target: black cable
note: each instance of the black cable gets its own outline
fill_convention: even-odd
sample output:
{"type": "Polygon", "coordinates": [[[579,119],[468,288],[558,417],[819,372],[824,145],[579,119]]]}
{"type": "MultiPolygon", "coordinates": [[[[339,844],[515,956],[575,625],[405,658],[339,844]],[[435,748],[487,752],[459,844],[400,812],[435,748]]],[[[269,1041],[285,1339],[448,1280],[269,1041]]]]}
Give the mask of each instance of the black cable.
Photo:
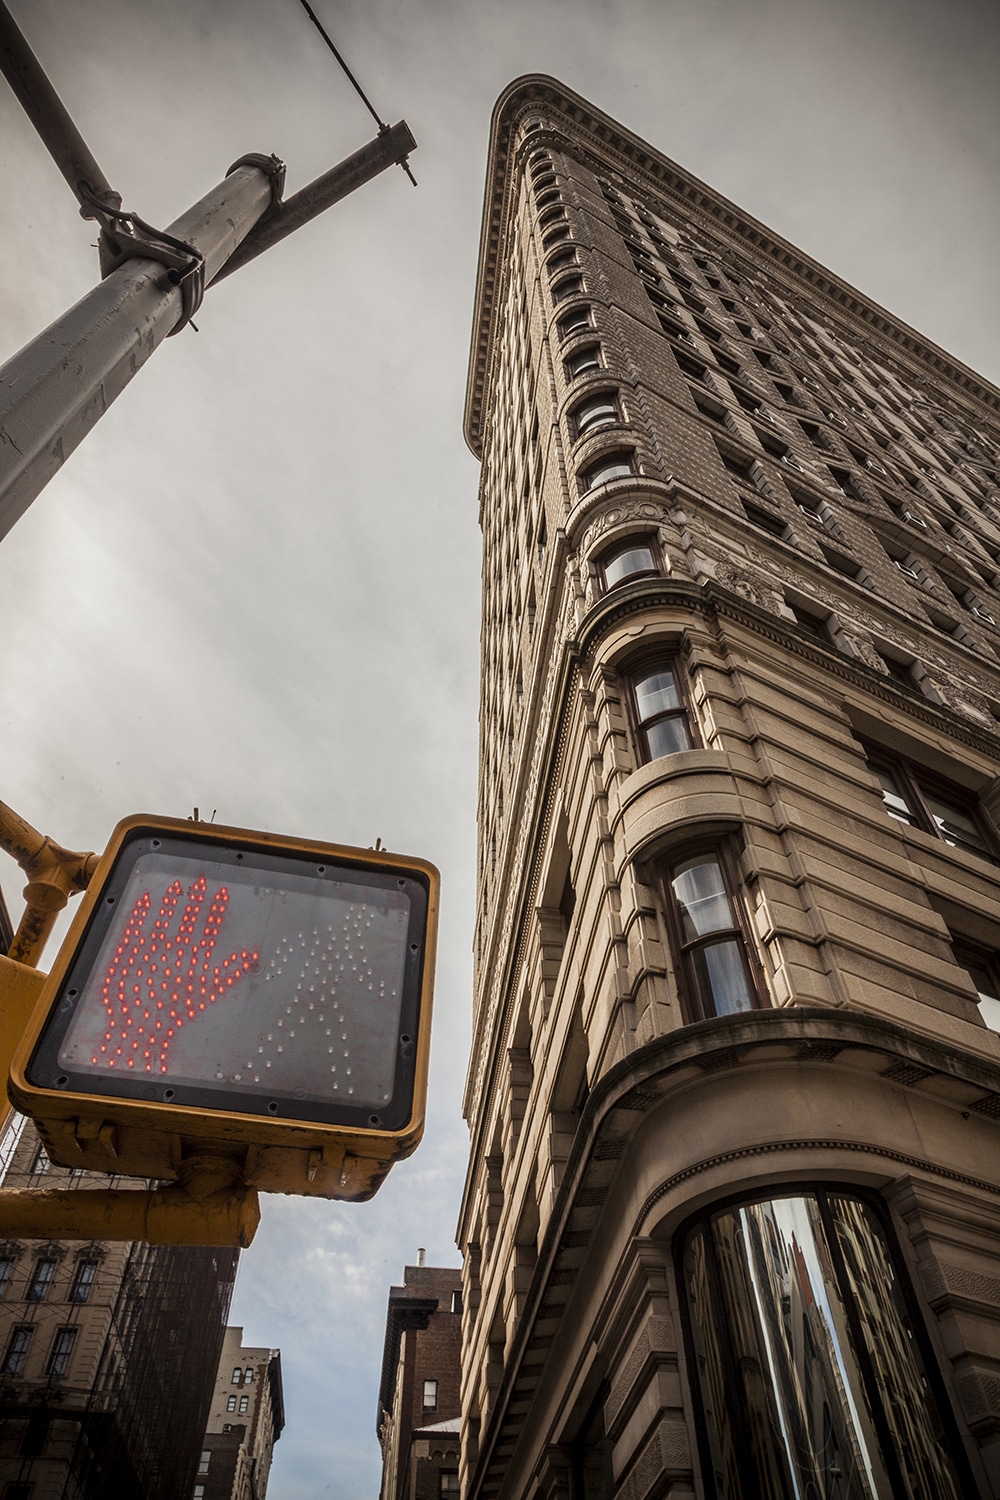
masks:
{"type": "MultiPolygon", "coordinates": [[[[386,131],[389,127],[380,117],[349,67],[307,0],[300,0],[301,5],[341,67],[363,102],[377,123],[380,134],[386,131]]],[[[413,185],[417,185],[407,160],[404,159],[398,163],[404,171],[413,185]]]]}
{"type": "Polygon", "coordinates": [[[387,129],[386,123],[382,121],[327,32],[313,10],[307,0],[300,0],[304,10],[319,32],[378,125],[380,131],[387,129]]]}

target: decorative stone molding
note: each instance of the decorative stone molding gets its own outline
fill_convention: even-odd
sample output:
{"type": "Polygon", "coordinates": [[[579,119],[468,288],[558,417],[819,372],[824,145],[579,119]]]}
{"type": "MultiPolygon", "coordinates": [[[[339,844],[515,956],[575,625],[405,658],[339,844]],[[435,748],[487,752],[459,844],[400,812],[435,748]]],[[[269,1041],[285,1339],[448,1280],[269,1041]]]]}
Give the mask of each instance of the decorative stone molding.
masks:
{"type": "Polygon", "coordinates": [[[780,615],[782,602],[781,592],[763,575],[749,568],[741,567],[727,561],[715,561],[715,576],[719,584],[771,614],[780,615]]]}

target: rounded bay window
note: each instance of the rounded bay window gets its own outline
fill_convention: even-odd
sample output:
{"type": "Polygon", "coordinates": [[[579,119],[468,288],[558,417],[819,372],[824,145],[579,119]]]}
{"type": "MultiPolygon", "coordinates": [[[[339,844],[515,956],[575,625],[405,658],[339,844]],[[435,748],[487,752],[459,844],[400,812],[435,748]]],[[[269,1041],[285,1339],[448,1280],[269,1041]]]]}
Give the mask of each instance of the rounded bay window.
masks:
{"type": "MultiPolygon", "coordinates": [[[[573,436],[578,439],[608,427],[620,425],[622,417],[617,395],[610,390],[589,396],[574,407],[570,414],[573,436]]],[[[577,311],[584,313],[586,321],[575,326],[582,327],[589,326],[589,309],[583,308],[577,311]]],[[[559,325],[561,333],[570,319],[559,325]]]]}
{"type": "Polygon", "coordinates": [[[714,1209],[687,1226],[679,1254],[706,1497],[722,1500],[756,1500],[762,1496],[849,1500],[956,1500],[979,1491],[969,1471],[931,1349],[888,1227],[875,1203],[855,1190],[811,1186],[803,1192],[781,1191],[714,1209]]]}
{"type": "Polygon", "coordinates": [[[636,473],[636,457],[633,449],[621,449],[604,454],[589,465],[580,475],[580,486],[583,493],[589,492],[616,479],[630,477],[636,473]]]}
{"type": "Polygon", "coordinates": [[[605,589],[609,590],[637,577],[660,574],[661,570],[657,547],[651,536],[634,536],[618,544],[599,558],[598,565],[605,589]]]}

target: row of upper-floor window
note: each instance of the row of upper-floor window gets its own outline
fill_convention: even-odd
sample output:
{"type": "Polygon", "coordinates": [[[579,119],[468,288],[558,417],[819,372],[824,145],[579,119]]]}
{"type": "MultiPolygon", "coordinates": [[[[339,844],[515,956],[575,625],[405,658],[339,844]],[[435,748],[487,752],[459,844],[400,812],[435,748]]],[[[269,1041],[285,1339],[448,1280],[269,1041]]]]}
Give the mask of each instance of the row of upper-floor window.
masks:
{"type": "MultiPolygon", "coordinates": [[[[638,247],[630,245],[635,266],[654,305],[659,301],[659,315],[662,326],[675,337],[694,343],[693,335],[677,318],[677,307],[662,295],[663,283],[642,260],[638,247]]],[[[679,289],[681,298],[696,315],[695,322],[703,336],[711,342],[721,345],[723,331],[706,319],[707,306],[692,294],[692,285],[689,279],[675,269],[676,257],[670,256],[670,274],[674,284],[671,290],[679,289]]],[[[742,336],[754,339],[763,338],[762,329],[771,334],[774,348],[786,356],[791,352],[774,336],[773,326],[760,316],[752,325],[748,312],[737,310],[735,303],[723,298],[720,303],[733,317],[733,325],[742,336]]],[[[982,471],[972,489],[973,495],[981,494],[1000,482],[1000,465],[990,470],[986,461],[996,464],[996,458],[982,446],[977,450],[964,444],[966,456],[979,455],[982,471]]],[[[764,370],[770,371],[773,361],[767,350],[751,349],[751,355],[764,370]]],[[[871,388],[866,400],[878,410],[881,392],[871,388]]],[[[968,473],[960,473],[955,476],[966,492],[971,487],[968,473]]],[[[888,371],[868,371],[871,380],[888,379],[888,371]]],[[[707,277],[708,285],[717,289],[721,284],[716,277],[707,277]]],[[[814,340],[813,358],[821,357],[814,340]]],[[[927,426],[923,423],[920,435],[926,435],[927,426]]],[[[856,415],[868,415],[851,406],[856,415]]],[[[901,431],[896,432],[897,439],[905,437],[901,431]]],[[[723,360],[732,357],[723,354],[723,360]]]]}
{"type": "MultiPolygon", "coordinates": [[[[36,1325],[21,1325],[13,1328],[9,1336],[0,1367],[0,1375],[22,1376],[37,1330],[36,1325]]],[[[77,1327],[67,1326],[56,1329],[43,1367],[46,1378],[60,1378],[66,1375],[78,1332],[77,1327]]]]}
{"type": "MultiPolygon", "coordinates": [[[[947,434],[953,441],[954,450],[971,459],[997,464],[1000,436],[991,441],[983,434],[974,432],[972,442],[956,428],[955,419],[944,413],[927,411],[922,416],[912,409],[915,404],[926,406],[926,396],[907,384],[902,378],[836,337],[831,328],[803,313],[796,314],[782,299],[769,296],[758,279],[752,291],[757,311],[752,315],[744,309],[742,316],[764,331],[773,334],[775,328],[759,312],[760,303],[771,307],[772,314],[789,325],[795,338],[809,349],[813,361],[820,361],[833,380],[856,384],[859,378],[866,382],[869,396],[876,398],[878,405],[888,404],[924,434],[947,434]]],[[[631,249],[645,249],[636,237],[636,219],[640,221],[672,275],[681,268],[677,249],[663,238],[663,226],[642,206],[628,201],[605,181],[600,186],[623,237],[633,236],[631,249]]],[[[689,248],[685,270],[701,277],[707,287],[717,292],[727,279],[738,289],[744,286],[737,274],[689,248]]],[[[690,280],[682,276],[682,281],[690,290],[690,280]]],[[[1000,485],[1000,472],[992,480],[1000,485]]]]}
{"type": "MultiPolygon", "coordinates": [[[[24,1299],[30,1302],[49,1301],[59,1262],[55,1257],[41,1257],[36,1260],[24,1291],[24,1299]]],[[[66,1295],[66,1300],[72,1303],[82,1304],[89,1300],[99,1265],[98,1260],[84,1259],[78,1261],[66,1295]]],[[[0,1261],[0,1298],[9,1299],[17,1260],[9,1256],[1,1256],[0,1261]]]]}

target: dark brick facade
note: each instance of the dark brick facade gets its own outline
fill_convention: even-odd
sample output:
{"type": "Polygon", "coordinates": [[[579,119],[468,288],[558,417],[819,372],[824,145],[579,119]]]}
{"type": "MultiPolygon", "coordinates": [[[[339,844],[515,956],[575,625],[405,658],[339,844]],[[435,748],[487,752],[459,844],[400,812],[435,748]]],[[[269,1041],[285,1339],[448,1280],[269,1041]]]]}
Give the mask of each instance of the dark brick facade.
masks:
{"type": "Polygon", "coordinates": [[[458,1421],[461,1409],[461,1270],[420,1266],[405,1267],[403,1286],[390,1288],[379,1410],[378,1431],[383,1453],[382,1500],[435,1500],[442,1494],[441,1474],[458,1470],[458,1421]],[[425,1404],[426,1382],[436,1382],[432,1404],[425,1404]]]}

